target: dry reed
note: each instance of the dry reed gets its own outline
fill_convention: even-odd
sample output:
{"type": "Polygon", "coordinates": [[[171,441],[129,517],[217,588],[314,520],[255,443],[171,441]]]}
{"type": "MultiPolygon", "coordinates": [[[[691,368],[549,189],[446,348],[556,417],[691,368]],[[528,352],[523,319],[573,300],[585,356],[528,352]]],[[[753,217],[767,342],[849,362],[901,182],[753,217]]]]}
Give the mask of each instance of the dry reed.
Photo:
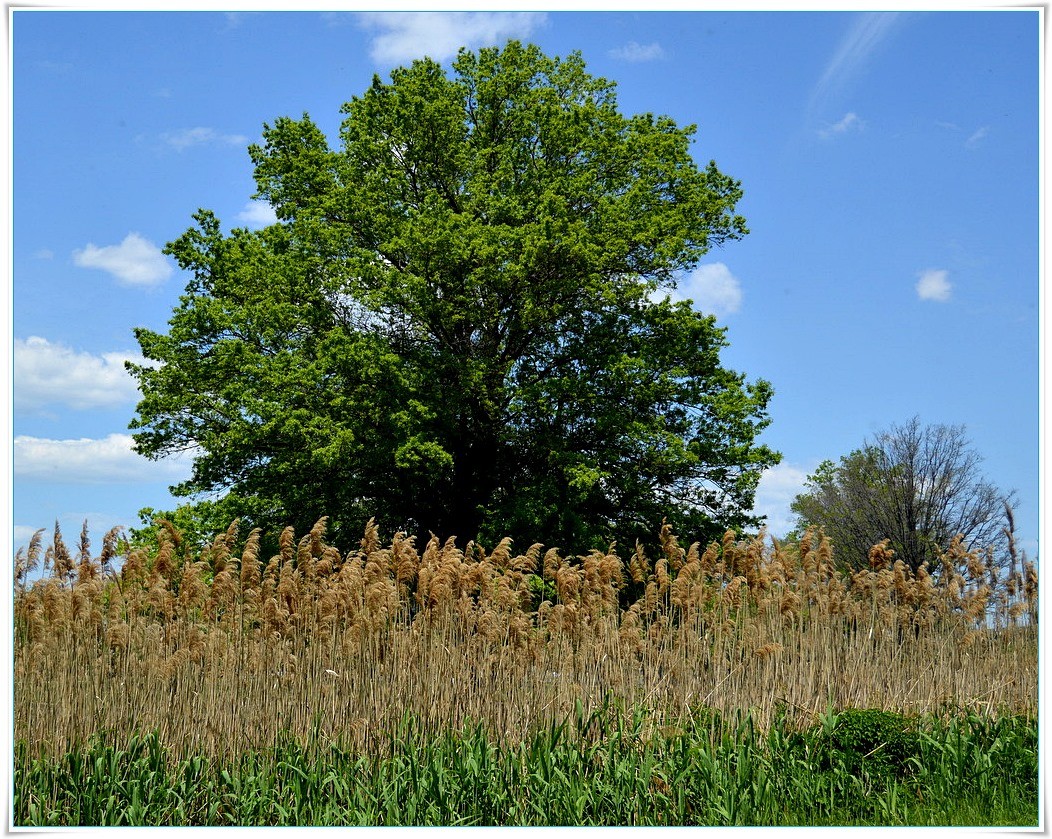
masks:
{"type": "Polygon", "coordinates": [[[175,757],[194,754],[226,755],[272,743],[281,731],[362,748],[381,748],[386,733],[407,710],[435,730],[479,720],[498,738],[517,740],[582,706],[587,712],[612,694],[629,706],[644,704],[672,718],[708,707],[727,713],[749,707],[761,725],[788,709],[804,726],[828,707],[870,707],[913,714],[965,708],[991,714],[1035,711],[1037,703],[1037,570],[1021,562],[1000,582],[989,561],[955,541],[940,558],[940,568],[910,571],[883,542],[873,547],[868,568],[846,576],[836,570],[829,541],[815,532],[786,547],[761,535],[740,541],[732,531],[708,546],[681,546],[666,524],[654,562],[637,543],[626,566],[614,547],[571,557],[537,544],[517,555],[506,538],[491,551],[432,536],[422,551],[402,533],[382,548],[376,523],[370,520],[358,549],[344,555],[326,543],[324,518],[299,541],[290,527],[279,535],[279,554],[261,562],[259,530],[250,531],[239,548],[237,522],[196,555],[169,523],[162,523],[157,551],[125,550],[119,572],[109,566],[120,554],[115,530],[106,535],[100,556],[93,559],[84,530],[76,558],[66,549],[57,526],[44,560],[51,573],[28,585],[41,553],[41,531],[15,559],[15,736],[44,751],[59,753],[101,731],[123,738],[133,730],[159,730],[175,757]]]}

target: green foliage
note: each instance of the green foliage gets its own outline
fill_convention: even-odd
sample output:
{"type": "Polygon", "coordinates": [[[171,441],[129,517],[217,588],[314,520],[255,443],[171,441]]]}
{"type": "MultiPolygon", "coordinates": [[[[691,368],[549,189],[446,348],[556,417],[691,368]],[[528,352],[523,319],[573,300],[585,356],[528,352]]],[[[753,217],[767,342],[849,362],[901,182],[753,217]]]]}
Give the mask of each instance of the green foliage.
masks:
{"type": "Polygon", "coordinates": [[[1037,720],[1011,717],[915,721],[907,738],[919,751],[907,760],[910,773],[878,775],[853,762],[862,749],[903,735],[903,719],[877,711],[858,710],[829,715],[823,725],[798,733],[779,718],[764,735],[748,713],[733,721],[705,717],[704,708],[682,727],[654,730],[646,713],[608,702],[588,715],[582,712],[511,742],[496,739],[479,725],[434,732],[408,714],[373,753],[350,752],[336,743],[301,744],[283,736],[272,748],[224,760],[190,757],[174,760],[155,734],[134,736],[125,749],[99,738],[57,759],[30,755],[24,742],[15,744],[15,825],[745,825],[896,825],[1037,824],[1037,720]]]}
{"type": "Polygon", "coordinates": [[[532,611],[536,611],[540,604],[544,601],[557,602],[557,589],[554,580],[544,580],[540,575],[534,574],[529,574],[526,579],[526,584],[532,598],[530,608],[532,611]]]}
{"type": "Polygon", "coordinates": [[[272,203],[280,222],[260,231],[223,232],[218,217],[202,209],[194,226],[166,248],[191,278],[164,334],[141,328],[136,335],[149,364],[129,366],[143,393],[132,425],[138,450],[151,458],[194,449],[193,475],[177,493],[232,492],[229,507],[251,527],[307,529],[325,514],[335,541],[350,543],[371,515],[384,514],[384,529],[469,538],[512,535],[517,542],[585,545],[648,539],[662,518],[699,540],[757,522],[748,516],[759,475],[779,457],[755,439],[766,426],[771,387],[720,366],[726,331],[685,303],[651,300],[712,248],[745,235],[745,222],[734,210],[742,188],[711,163],[699,168],[690,154],[694,126],[680,127],[667,117],[620,114],[613,83],[587,74],[580,56],[548,58],[535,47],[510,42],[503,48],[460,53],[449,76],[430,59],[397,69],[346,104],[336,149],[310,118],[281,118],[264,128],[262,144],[250,148],[259,198],[272,203]]]}
{"type": "Polygon", "coordinates": [[[855,774],[865,773],[877,783],[904,779],[914,768],[919,752],[919,737],[910,721],[894,713],[873,709],[847,709],[834,715],[831,726],[821,727],[815,732],[815,750],[821,766],[829,767],[840,762],[848,773],[855,774]]]}
{"type": "Polygon", "coordinates": [[[180,535],[182,541],[193,553],[198,553],[213,541],[216,534],[224,532],[237,516],[234,510],[243,509],[236,498],[228,496],[218,501],[201,500],[193,504],[178,505],[173,511],[162,511],[147,507],[139,510],[140,527],[129,529],[129,542],[130,548],[145,548],[153,553],[159,545],[160,533],[164,529],[161,520],[168,521],[180,535]]]}

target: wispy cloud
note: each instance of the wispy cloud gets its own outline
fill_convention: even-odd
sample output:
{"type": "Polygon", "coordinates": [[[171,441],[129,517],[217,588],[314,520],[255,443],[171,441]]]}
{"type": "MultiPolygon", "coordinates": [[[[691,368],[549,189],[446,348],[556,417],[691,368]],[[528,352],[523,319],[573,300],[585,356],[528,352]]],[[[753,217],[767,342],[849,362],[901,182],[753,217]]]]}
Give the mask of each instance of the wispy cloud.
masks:
{"type": "Polygon", "coordinates": [[[153,286],[165,280],[172,272],[172,268],[158,247],[133,231],[120,244],[100,247],[90,243],[83,248],[73,252],[73,263],[80,267],[99,269],[110,273],[122,284],[132,286],[153,286]]]}
{"type": "Polygon", "coordinates": [[[259,14],[259,12],[250,12],[252,11],[240,12],[229,11],[224,12],[226,23],[226,29],[233,29],[238,28],[244,23],[248,16],[259,14]]]}
{"type": "Polygon", "coordinates": [[[982,126],[972,133],[965,142],[965,147],[969,149],[975,149],[985,138],[989,132],[988,126],[982,126]]]}
{"type": "Polygon", "coordinates": [[[756,492],[753,513],[766,517],[768,532],[779,539],[784,536],[795,527],[795,515],[790,508],[792,501],[802,492],[809,473],[805,467],[784,462],[765,471],[761,477],[756,492]]]}
{"type": "MultiPolygon", "coordinates": [[[[970,150],[977,148],[985,139],[989,134],[990,130],[989,126],[983,125],[972,131],[964,142],[964,147],[970,150]]],[[[964,129],[956,123],[938,120],[934,123],[938,127],[956,133],[961,133],[964,129]]]]}
{"type": "Polygon", "coordinates": [[[370,56],[377,64],[390,66],[427,56],[437,61],[444,61],[456,55],[461,47],[473,48],[498,45],[509,39],[526,38],[547,20],[545,13],[525,12],[374,12],[357,14],[355,19],[361,28],[376,32],[371,41],[370,56]]]}
{"type": "Polygon", "coordinates": [[[919,299],[938,302],[946,302],[951,298],[952,286],[948,279],[948,271],[939,269],[928,269],[918,273],[918,280],[915,287],[919,299]]]}
{"type": "Polygon", "coordinates": [[[133,402],[139,397],[135,381],[126,371],[124,365],[127,360],[142,364],[146,362],[142,355],[112,352],[97,355],[86,352],[78,352],[60,343],[53,343],[42,337],[32,336],[26,339],[15,339],[13,349],[13,406],[16,412],[30,412],[39,411],[50,405],[60,405],[79,410],[114,407],[133,402]]]}
{"type": "Polygon", "coordinates": [[[65,61],[45,60],[35,61],[35,66],[40,69],[53,73],[61,74],[66,73],[74,69],[75,65],[71,62],[65,61]]]}
{"type": "Polygon", "coordinates": [[[164,143],[180,152],[194,146],[214,144],[221,145],[243,145],[248,142],[248,137],[238,134],[229,134],[220,132],[212,127],[200,127],[185,128],[161,134],[161,139],[164,143]]]}
{"type": "Polygon", "coordinates": [[[624,45],[610,50],[606,53],[612,58],[634,63],[646,62],[661,59],[665,54],[663,49],[657,41],[643,46],[634,40],[624,45]]]}
{"type": "Polygon", "coordinates": [[[237,215],[237,219],[253,229],[267,226],[277,222],[277,217],[273,206],[266,201],[250,200],[237,215]]]}
{"type": "Polygon", "coordinates": [[[860,14],[841,41],[811,93],[809,107],[810,113],[816,113],[824,109],[830,101],[842,93],[853,80],[859,76],[877,48],[887,37],[902,16],[896,12],[870,12],[860,14]]]}
{"type": "Polygon", "coordinates": [[[849,112],[840,120],[834,124],[826,126],[818,131],[819,136],[824,139],[831,139],[847,133],[851,131],[863,131],[864,125],[855,112],[849,112]]]}
{"type": "Polygon", "coordinates": [[[21,435],[13,439],[13,470],[15,478],[32,481],[38,480],[82,484],[113,482],[147,482],[184,480],[190,473],[190,458],[170,458],[160,461],[151,461],[136,453],[133,447],[133,438],[129,435],[115,433],[101,439],[86,438],[58,440],[21,435]]]}

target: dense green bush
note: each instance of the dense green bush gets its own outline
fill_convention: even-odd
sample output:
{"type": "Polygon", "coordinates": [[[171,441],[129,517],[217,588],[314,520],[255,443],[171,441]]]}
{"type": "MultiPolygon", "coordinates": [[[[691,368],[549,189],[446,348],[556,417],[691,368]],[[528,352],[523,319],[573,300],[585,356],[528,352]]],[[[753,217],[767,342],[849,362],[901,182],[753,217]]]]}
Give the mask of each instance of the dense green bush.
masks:
{"type": "Polygon", "coordinates": [[[813,730],[812,738],[819,767],[826,771],[841,767],[850,774],[866,774],[876,782],[902,781],[917,770],[917,760],[920,754],[920,736],[916,729],[916,723],[894,713],[875,709],[848,709],[834,714],[813,730]]]}

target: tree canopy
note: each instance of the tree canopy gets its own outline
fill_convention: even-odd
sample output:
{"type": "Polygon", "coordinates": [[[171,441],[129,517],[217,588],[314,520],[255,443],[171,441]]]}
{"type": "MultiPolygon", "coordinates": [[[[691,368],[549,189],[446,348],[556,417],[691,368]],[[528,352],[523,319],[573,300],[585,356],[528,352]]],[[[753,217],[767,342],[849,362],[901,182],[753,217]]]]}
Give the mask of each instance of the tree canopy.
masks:
{"type": "Polygon", "coordinates": [[[893,425],[835,463],[825,460],[808,479],[804,490],[791,505],[798,518],[798,527],[822,527],[833,543],[838,559],[855,568],[867,565],[870,547],[886,538],[895,554],[914,572],[926,561],[933,570],[939,569],[939,553],[947,551],[954,537],[961,535],[967,548],[982,551],[991,549],[1002,564],[1006,563],[1013,496],[992,485],[980,472],[981,458],[969,442],[964,426],[922,425],[916,416],[901,426],[893,425]]]}
{"type": "Polygon", "coordinates": [[[735,211],[742,187],[711,163],[700,168],[689,153],[695,126],[680,127],[666,116],[620,114],[612,82],[589,75],[579,54],[558,60],[514,41],[501,48],[461,51],[449,74],[427,58],[397,69],[346,104],[336,149],[307,114],[264,125],[262,144],[249,147],[259,198],[272,204],[279,222],[260,230],[235,229],[226,234],[214,213],[201,209],[192,228],[165,248],[191,276],[165,333],[135,330],[147,365],[128,365],[143,392],[132,427],[139,452],[155,458],[190,449],[195,455],[192,477],[174,490],[185,496],[227,493],[213,512],[240,515],[257,525],[309,527],[327,515],[333,532],[353,536],[371,515],[391,529],[469,538],[504,536],[568,547],[654,534],[665,517],[680,533],[704,535],[758,523],[749,515],[759,475],[780,457],[756,439],[767,423],[771,386],[721,366],[726,331],[686,303],[658,297],[710,249],[745,235],[747,225],[735,211]]]}

